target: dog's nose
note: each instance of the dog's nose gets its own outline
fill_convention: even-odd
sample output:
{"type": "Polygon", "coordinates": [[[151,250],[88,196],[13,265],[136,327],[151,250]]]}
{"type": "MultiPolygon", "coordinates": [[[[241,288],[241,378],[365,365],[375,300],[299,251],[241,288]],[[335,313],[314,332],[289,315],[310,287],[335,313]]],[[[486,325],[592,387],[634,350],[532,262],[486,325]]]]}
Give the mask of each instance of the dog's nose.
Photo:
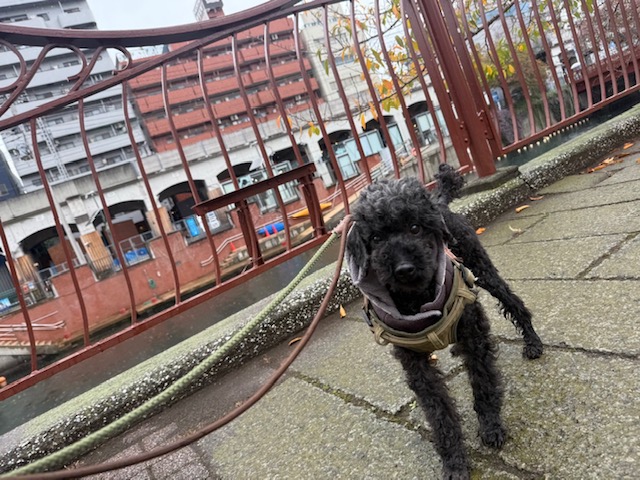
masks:
{"type": "Polygon", "coordinates": [[[405,262],[400,264],[395,267],[394,273],[397,279],[401,281],[409,281],[415,278],[416,270],[415,266],[410,263],[405,262]]]}

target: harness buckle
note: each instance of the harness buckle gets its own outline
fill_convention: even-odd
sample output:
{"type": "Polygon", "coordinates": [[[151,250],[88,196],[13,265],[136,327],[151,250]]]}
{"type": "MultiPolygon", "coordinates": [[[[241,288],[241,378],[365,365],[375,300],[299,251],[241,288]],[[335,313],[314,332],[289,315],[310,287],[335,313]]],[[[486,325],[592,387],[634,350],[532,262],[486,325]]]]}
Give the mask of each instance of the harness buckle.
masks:
{"type": "Polygon", "coordinates": [[[362,316],[366,324],[371,328],[373,328],[373,322],[371,319],[370,314],[369,307],[367,302],[366,301],[364,306],[363,304],[362,311],[362,316]]]}

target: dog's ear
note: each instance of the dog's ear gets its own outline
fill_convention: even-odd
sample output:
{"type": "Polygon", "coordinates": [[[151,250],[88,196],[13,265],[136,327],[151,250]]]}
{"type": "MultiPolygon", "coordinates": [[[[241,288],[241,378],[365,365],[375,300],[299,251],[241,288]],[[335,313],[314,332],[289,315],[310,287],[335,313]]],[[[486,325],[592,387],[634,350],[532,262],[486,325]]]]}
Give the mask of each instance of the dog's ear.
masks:
{"type": "MultiPolygon", "coordinates": [[[[356,267],[359,271],[358,276],[364,277],[368,271],[369,265],[369,256],[365,242],[362,236],[362,232],[356,221],[352,226],[348,234],[346,247],[350,260],[350,267],[356,267]]],[[[352,271],[352,277],[355,272],[352,271]]]]}

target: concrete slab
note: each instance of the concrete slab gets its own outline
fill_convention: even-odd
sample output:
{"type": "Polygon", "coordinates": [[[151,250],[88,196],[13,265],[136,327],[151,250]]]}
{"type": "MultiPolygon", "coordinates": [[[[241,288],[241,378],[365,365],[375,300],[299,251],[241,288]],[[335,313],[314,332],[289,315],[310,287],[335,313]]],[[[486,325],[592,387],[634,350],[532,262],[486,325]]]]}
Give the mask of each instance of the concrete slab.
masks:
{"type": "Polygon", "coordinates": [[[633,279],[640,279],[640,236],[636,236],[632,241],[626,243],[616,252],[593,269],[587,276],[587,278],[633,279]]]}
{"type": "Polygon", "coordinates": [[[487,248],[488,253],[503,277],[507,279],[549,279],[574,278],[584,271],[597,260],[617,246],[625,239],[625,235],[604,235],[597,237],[589,237],[561,240],[553,240],[530,243],[525,246],[521,243],[512,243],[487,248]]]}
{"type": "Polygon", "coordinates": [[[601,183],[603,186],[616,184],[629,182],[634,181],[640,181],[640,166],[637,162],[640,157],[627,161],[633,161],[633,164],[625,168],[621,169],[617,171],[612,175],[601,183]]]}
{"type": "Polygon", "coordinates": [[[481,243],[486,247],[500,245],[510,241],[543,219],[545,215],[533,215],[525,217],[516,218],[505,221],[501,218],[491,223],[489,227],[479,236],[481,243]]]}
{"type": "MultiPolygon", "coordinates": [[[[532,312],[534,325],[545,344],[597,352],[607,352],[622,355],[640,355],[640,331],[637,327],[637,315],[640,310],[640,289],[637,282],[612,280],[576,281],[562,280],[564,281],[515,281],[510,284],[532,312]]],[[[504,338],[521,340],[521,336],[515,330],[512,324],[500,315],[496,307],[497,302],[485,292],[481,292],[481,299],[492,322],[493,333],[504,338]]]]}
{"type": "Polygon", "coordinates": [[[515,220],[523,217],[538,216],[542,214],[600,206],[634,201],[640,199],[640,182],[637,189],[626,185],[617,183],[606,185],[602,182],[599,186],[588,189],[588,193],[585,193],[582,189],[566,193],[550,194],[546,194],[542,200],[538,201],[526,201],[522,204],[529,207],[517,213],[513,208],[503,216],[505,220],[515,220]]]}
{"type": "Polygon", "coordinates": [[[612,176],[609,172],[597,171],[590,174],[583,173],[566,177],[551,185],[544,188],[537,193],[540,195],[546,195],[571,192],[583,190],[595,187],[612,176]]]}
{"type": "Polygon", "coordinates": [[[602,235],[622,233],[628,233],[640,231],[640,201],[634,201],[617,204],[551,213],[543,220],[513,240],[512,243],[519,243],[585,237],[592,237],[596,235],[602,235]]]}
{"type": "MultiPolygon", "coordinates": [[[[519,347],[502,344],[500,348],[499,366],[503,374],[505,389],[504,420],[509,430],[509,439],[498,456],[509,465],[528,472],[537,472],[539,478],[565,479],[637,478],[640,467],[640,458],[637,454],[640,435],[640,403],[636,394],[640,389],[640,378],[637,374],[637,360],[572,351],[548,350],[542,358],[532,361],[522,360],[519,347]]],[[[476,433],[477,427],[466,380],[462,375],[449,382],[452,395],[459,399],[458,408],[462,413],[464,430],[472,447],[482,449],[476,433]]]]}
{"type": "MultiPolygon", "coordinates": [[[[333,316],[331,321],[325,322],[314,335],[314,338],[291,367],[292,371],[321,387],[336,389],[343,395],[356,397],[382,410],[395,414],[413,399],[413,395],[406,385],[403,371],[399,363],[393,356],[391,346],[381,346],[375,343],[373,336],[360,316],[361,303],[356,301],[347,307],[347,316],[343,319],[333,316]]],[[[448,373],[461,363],[452,357],[446,351],[439,355],[442,370],[448,373]]]]}
{"type": "Polygon", "coordinates": [[[209,449],[220,477],[231,479],[256,479],[279,478],[304,479],[341,478],[402,478],[439,478],[441,467],[440,461],[430,442],[424,440],[418,432],[404,425],[377,417],[375,412],[345,403],[339,398],[300,380],[290,378],[269,394],[256,406],[236,421],[199,442],[201,448],[209,449]]]}

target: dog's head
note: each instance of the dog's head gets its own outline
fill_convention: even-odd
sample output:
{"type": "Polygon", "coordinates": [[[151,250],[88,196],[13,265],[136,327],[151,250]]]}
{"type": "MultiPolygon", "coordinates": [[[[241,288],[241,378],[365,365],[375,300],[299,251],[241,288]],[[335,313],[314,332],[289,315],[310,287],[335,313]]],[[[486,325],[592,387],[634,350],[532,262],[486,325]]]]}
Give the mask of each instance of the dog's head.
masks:
{"type": "Polygon", "coordinates": [[[431,195],[417,179],[411,178],[397,180],[384,180],[369,186],[362,191],[359,199],[352,212],[355,222],[348,238],[347,249],[352,261],[356,264],[362,276],[367,275],[371,268],[381,286],[385,287],[394,298],[412,296],[422,301],[427,301],[434,288],[434,279],[438,266],[438,253],[443,243],[449,240],[449,234],[439,210],[431,195]]]}

